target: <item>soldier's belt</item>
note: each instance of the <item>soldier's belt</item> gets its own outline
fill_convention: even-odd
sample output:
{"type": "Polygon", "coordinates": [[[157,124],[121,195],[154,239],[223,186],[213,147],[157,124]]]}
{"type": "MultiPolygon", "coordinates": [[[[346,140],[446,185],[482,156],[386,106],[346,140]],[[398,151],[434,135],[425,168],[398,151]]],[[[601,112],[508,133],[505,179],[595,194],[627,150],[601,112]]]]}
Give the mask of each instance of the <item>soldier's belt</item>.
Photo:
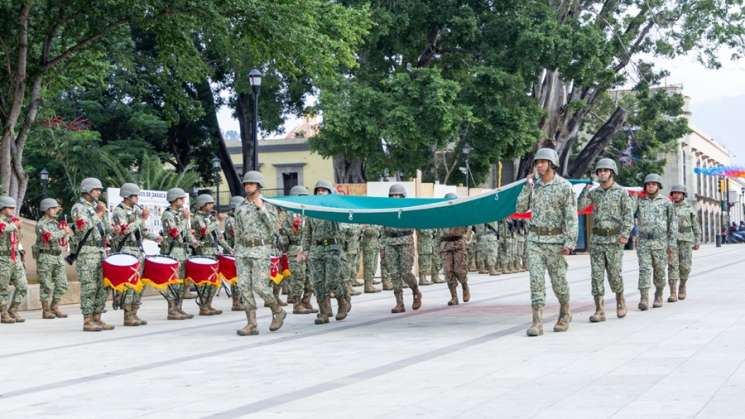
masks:
{"type": "Polygon", "coordinates": [[[560,228],[556,228],[542,227],[530,225],[529,230],[535,234],[544,236],[557,235],[561,235],[562,233],[562,229],[560,228]]]}
{"type": "Polygon", "coordinates": [[[39,253],[40,255],[43,254],[55,256],[58,256],[62,254],[62,250],[60,249],[39,249],[39,253]]]}
{"type": "Polygon", "coordinates": [[[322,240],[318,240],[314,241],[314,244],[318,246],[327,246],[341,244],[340,240],[334,239],[324,239],[322,240]]]}
{"type": "Polygon", "coordinates": [[[445,236],[441,238],[441,241],[450,242],[458,241],[464,239],[464,236],[460,235],[461,236],[445,236]]]}
{"type": "Polygon", "coordinates": [[[413,234],[413,230],[406,230],[404,231],[387,232],[386,231],[385,236],[389,238],[397,238],[402,237],[409,236],[413,234]]]}
{"type": "Polygon", "coordinates": [[[262,239],[259,239],[255,240],[244,240],[240,241],[241,245],[242,245],[246,247],[257,247],[270,244],[270,242],[262,239]]]}
{"type": "Polygon", "coordinates": [[[599,236],[612,236],[620,234],[620,227],[608,228],[601,228],[593,227],[592,229],[592,233],[599,236]]]}
{"type": "Polygon", "coordinates": [[[641,232],[640,231],[639,236],[640,239],[653,240],[662,238],[662,236],[654,233],[645,232],[641,232]]]}
{"type": "Polygon", "coordinates": [[[693,231],[693,230],[692,226],[680,226],[678,232],[681,233],[689,233],[693,231]]]}
{"type": "Polygon", "coordinates": [[[293,240],[289,241],[289,245],[296,246],[297,246],[301,245],[301,241],[291,241],[293,240]]]}

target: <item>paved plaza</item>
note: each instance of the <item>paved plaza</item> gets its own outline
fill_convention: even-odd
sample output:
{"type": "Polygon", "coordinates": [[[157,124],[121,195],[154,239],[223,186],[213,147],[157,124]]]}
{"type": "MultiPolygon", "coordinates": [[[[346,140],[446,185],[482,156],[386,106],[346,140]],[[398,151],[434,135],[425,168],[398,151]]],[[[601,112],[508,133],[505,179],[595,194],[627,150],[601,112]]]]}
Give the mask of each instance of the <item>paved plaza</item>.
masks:
{"type": "MultiPolygon", "coordinates": [[[[589,256],[571,256],[569,271],[574,318],[568,333],[551,333],[558,309],[548,284],[550,305],[546,309],[546,334],[536,339],[524,336],[530,321],[528,273],[497,276],[471,275],[472,302],[448,308],[449,291],[444,284],[424,287],[423,309],[412,313],[410,292],[406,292],[406,314],[389,314],[394,301],[391,291],[355,297],[348,320],[316,327],[313,315],[288,315],[285,325],[279,332],[268,333],[269,309],[259,310],[259,337],[237,337],[235,331],[245,323],[245,314],[227,311],[220,316],[181,321],[165,321],[166,303],[160,298],[146,299],[141,314],[149,323],[146,327],[125,328],[121,326],[121,312],[108,311],[103,319],[118,326],[111,332],[81,333],[82,320],[77,307],[67,307],[68,319],[40,320],[40,312],[28,312],[26,324],[0,325],[0,418],[222,418],[249,417],[272,418],[607,418],[745,417],[745,246],[733,245],[720,248],[705,245],[695,256],[687,300],[644,312],[638,311],[636,254],[627,251],[623,268],[630,314],[623,320],[615,319],[614,304],[607,293],[608,322],[592,325],[587,320],[593,309],[589,278],[589,256]]],[[[228,311],[229,302],[222,293],[217,307],[228,311]]],[[[186,311],[197,312],[191,300],[186,311]]]]}

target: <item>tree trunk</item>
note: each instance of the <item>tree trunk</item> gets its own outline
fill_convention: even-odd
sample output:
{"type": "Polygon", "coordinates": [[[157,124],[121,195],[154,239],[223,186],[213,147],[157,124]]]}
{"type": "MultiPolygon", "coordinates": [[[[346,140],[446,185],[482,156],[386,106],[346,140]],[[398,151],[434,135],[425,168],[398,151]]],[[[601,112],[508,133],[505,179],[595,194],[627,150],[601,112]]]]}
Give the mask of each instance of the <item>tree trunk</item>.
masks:
{"type": "Polygon", "coordinates": [[[364,161],[357,159],[353,160],[349,160],[342,156],[335,156],[334,161],[335,183],[365,183],[366,179],[364,171],[364,161]]]}
{"type": "Polygon", "coordinates": [[[583,148],[577,157],[567,169],[567,175],[571,177],[578,178],[586,175],[588,171],[599,155],[603,152],[610,142],[613,135],[626,123],[627,111],[620,107],[618,107],[604,124],[583,148]]]}
{"type": "Polygon", "coordinates": [[[254,147],[252,139],[253,126],[252,115],[252,98],[250,94],[244,93],[238,93],[237,98],[236,110],[237,116],[239,122],[242,152],[242,172],[245,173],[250,170],[258,170],[258,168],[254,168],[252,159],[253,147],[254,147]]]}

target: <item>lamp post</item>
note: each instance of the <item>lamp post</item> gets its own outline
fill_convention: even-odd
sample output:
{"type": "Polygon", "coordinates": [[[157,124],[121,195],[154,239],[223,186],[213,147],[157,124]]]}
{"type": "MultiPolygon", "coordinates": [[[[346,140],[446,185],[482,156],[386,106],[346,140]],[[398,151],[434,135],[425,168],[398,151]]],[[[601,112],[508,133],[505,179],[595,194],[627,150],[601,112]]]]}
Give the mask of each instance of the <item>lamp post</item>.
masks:
{"type": "Polygon", "coordinates": [[[48,191],[49,173],[47,169],[43,168],[40,173],[40,177],[42,189],[42,197],[47,199],[48,191]]]}
{"type": "MultiPolygon", "coordinates": [[[[258,138],[257,134],[258,126],[258,100],[262,78],[261,72],[257,69],[252,69],[248,75],[249,83],[251,87],[253,94],[252,142],[252,162],[253,170],[259,170],[258,161],[258,155],[257,151],[258,147],[258,138]]],[[[244,173],[248,171],[248,170],[244,168],[244,173]]]]}
{"type": "Polygon", "coordinates": [[[221,179],[220,172],[221,168],[220,161],[217,157],[214,157],[212,161],[212,168],[214,173],[216,186],[216,202],[217,212],[219,212],[220,206],[220,187],[221,179]]]}
{"type": "Polygon", "coordinates": [[[467,196],[470,196],[470,186],[469,182],[470,178],[470,168],[469,161],[470,163],[469,156],[471,151],[471,147],[467,142],[463,147],[463,151],[462,151],[465,159],[466,171],[466,180],[467,196]]]}

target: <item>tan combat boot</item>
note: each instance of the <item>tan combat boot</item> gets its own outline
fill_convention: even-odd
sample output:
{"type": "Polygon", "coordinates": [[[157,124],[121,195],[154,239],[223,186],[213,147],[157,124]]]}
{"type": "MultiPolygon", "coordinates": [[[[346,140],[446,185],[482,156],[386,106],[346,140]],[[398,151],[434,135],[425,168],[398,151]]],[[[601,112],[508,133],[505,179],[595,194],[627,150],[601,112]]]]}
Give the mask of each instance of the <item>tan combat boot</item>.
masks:
{"type": "Polygon", "coordinates": [[[428,286],[434,284],[428,279],[428,275],[425,273],[420,273],[419,284],[419,286],[428,286]]]}
{"type": "Polygon", "coordinates": [[[318,301],[319,307],[319,312],[315,320],[315,324],[324,324],[329,323],[329,319],[333,314],[331,310],[330,300],[329,296],[324,299],[318,301]]]}
{"type": "Polygon", "coordinates": [[[488,268],[489,274],[489,275],[493,276],[497,276],[501,274],[500,273],[496,268],[495,266],[491,266],[488,268]]]}
{"type": "Polygon", "coordinates": [[[670,295],[667,301],[670,303],[677,302],[678,300],[678,286],[677,281],[673,280],[669,280],[670,294],[670,295]]]}
{"type": "Polygon", "coordinates": [[[21,323],[25,322],[25,319],[18,314],[18,311],[19,303],[12,303],[8,309],[8,314],[14,319],[16,323],[21,323]]]}
{"type": "Polygon", "coordinates": [[[640,290],[640,301],[638,305],[639,310],[644,311],[648,310],[649,307],[648,302],[648,289],[644,289],[640,290]]]}
{"type": "Polygon", "coordinates": [[[93,315],[84,315],[84,318],[83,331],[88,332],[98,332],[103,330],[100,325],[96,323],[93,319],[93,315]]]}
{"type": "Polygon", "coordinates": [[[405,309],[403,301],[403,292],[401,291],[394,291],[394,295],[396,300],[396,305],[391,309],[391,313],[401,313],[405,312],[405,309]]]}
{"type": "Polygon", "coordinates": [[[313,314],[320,312],[318,311],[320,310],[314,308],[311,302],[311,298],[313,294],[313,291],[307,290],[306,290],[303,295],[301,299],[301,304],[306,308],[313,314]]]}
{"type": "Polygon", "coordinates": [[[385,290],[393,290],[393,287],[392,282],[389,278],[386,278],[382,279],[382,289],[385,290]]]}
{"type": "Polygon", "coordinates": [[[168,307],[167,316],[167,320],[184,320],[188,317],[185,317],[182,313],[178,311],[178,307],[176,301],[171,300],[167,300],[168,307]]]}
{"type": "Polygon", "coordinates": [[[347,297],[337,297],[338,308],[337,313],[335,318],[337,321],[341,321],[345,319],[346,318],[350,308],[349,309],[348,301],[347,297]]]}
{"type": "Polygon", "coordinates": [[[412,287],[413,301],[412,308],[413,310],[417,310],[421,308],[422,302],[422,294],[419,288],[415,283],[413,289],[412,287]]]}
{"type": "Polygon", "coordinates": [[[126,326],[138,326],[139,324],[134,318],[132,313],[132,309],[131,305],[124,305],[123,308],[123,325],[126,326]]]}
{"type": "Polygon", "coordinates": [[[46,301],[42,300],[41,302],[42,308],[42,319],[55,319],[56,317],[49,308],[49,303],[46,301]]]}
{"type": "Polygon", "coordinates": [[[554,327],[554,332],[564,332],[568,330],[572,317],[569,303],[561,303],[560,308],[559,317],[554,327]]]}
{"type": "Polygon", "coordinates": [[[213,294],[212,292],[210,296],[209,297],[207,303],[207,308],[211,313],[211,315],[221,315],[224,311],[217,309],[212,306],[213,300],[216,294],[217,290],[215,289],[213,294]]]}
{"type": "Polygon", "coordinates": [[[245,311],[245,308],[241,300],[241,298],[240,293],[238,293],[234,291],[231,296],[232,298],[232,304],[231,311],[245,311]]]}
{"type": "Polygon", "coordinates": [[[287,313],[283,310],[279,304],[275,304],[271,307],[272,313],[272,320],[269,329],[271,331],[277,331],[283,326],[283,322],[287,315],[287,313]]]}
{"type": "Polygon", "coordinates": [[[0,323],[10,324],[15,323],[15,319],[6,312],[5,307],[6,306],[0,305],[0,323]]]}
{"type": "Polygon", "coordinates": [[[102,330],[107,331],[114,330],[115,326],[104,322],[101,319],[101,313],[94,313],[92,316],[93,322],[97,324],[101,329],[102,330]]]}
{"type": "Polygon", "coordinates": [[[257,326],[256,317],[256,310],[251,310],[246,312],[247,319],[247,323],[245,327],[236,331],[237,335],[242,336],[247,336],[258,335],[259,333],[257,326]]]}
{"type": "Polygon", "coordinates": [[[177,309],[181,315],[185,317],[185,319],[191,319],[195,316],[193,314],[187,313],[183,310],[183,299],[179,299],[178,303],[177,304],[177,309]]]}
{"type": "Polygon", "coordinates": [[[137,321],[138,325],[139,326],[146,325],[147,323],[148,322],[138,317],[137,313],[138,313],[140,306],[139,302],[138,304],[133,304],[132,307],[132,314],[135,321],[137,321]]]}
{"type": "Polygon", "coordinates": [[[463,302],[465,303],[470,301],[470,296],[471,298],[470,292],[470,288],[468,284],[467,277],[460,280],[459,281],[461,285],[463,292],[463,302]]]}
{"type": "Polygon", "coordinates": [[[68,315],[60,310],[59,306],[58,301],[53,299],[51,305],[50,309],[53,314],[58,318],[66,318],[69,316],[68,315]]]}
{"type": "Polygon", "coordinates": [[[623,292],[619,292],[621,293],[616,293],[616,297],[617,307],[616,309],[618,318],[621,318],[625,317],[627,312],[625,298],[623,292]]]}
{"type": "Polygon", "coordinates": [[[687,296],[686,291],[686,281],[682,280],[681,280],[679,284],[678,296],[678,300],[685,300],[687,296]]]}
{"type": "Polygon", "coordinates": [[[371,279],[367,281],[366,280],[364,287],[364,292],[367,293],[377,293],[382,291],[378,289],[374,286],[372,279],[371,281],[371,279]]]}
{"type": "Polygon", "coordinates": [[[457,284],[453,282],[454,283],[449,283],[448,286],[450,293],[451,297],[450,301],[448,301],[447,305],[449,306],[458,305],[459,303],[457,291],[457,284]]]}
{"type": "Polygon", "coordinates": [[[597,322],[601,322],[606,321],[606,316],[604,310],[604,301],[603,296],[594,296],[595,308],[595,313],[590,316],[589,321],[594,323],[597,322]]]}
{"type": "Polygon", "coordinates": [[[653,304],[653,308],[658,308],[662,307],[663,303],[663,299],[662,299],[664,291],[664,288],[656,288],[655,290],[655,294],[653,304]]]}
{"type": "Polygon", "coordinates": [[[484,263],[480,261],[477,262],[478,272],[480,274],[487,274],[489,273],[484,263]]]}
{"type": "Polygon", "coordinates": [[[302,302],[303,301],[296,301],[293,305],[293,314],[310,314],[312,313],[311,309],[307,308],[302,302]]]}
{"type": "Polygon", "coordinates": [[[543,307],[533,306],[532,309],[532,322],[531,326],[527,330],[527,336],[532,337],[543,335],[543,307]]]}

